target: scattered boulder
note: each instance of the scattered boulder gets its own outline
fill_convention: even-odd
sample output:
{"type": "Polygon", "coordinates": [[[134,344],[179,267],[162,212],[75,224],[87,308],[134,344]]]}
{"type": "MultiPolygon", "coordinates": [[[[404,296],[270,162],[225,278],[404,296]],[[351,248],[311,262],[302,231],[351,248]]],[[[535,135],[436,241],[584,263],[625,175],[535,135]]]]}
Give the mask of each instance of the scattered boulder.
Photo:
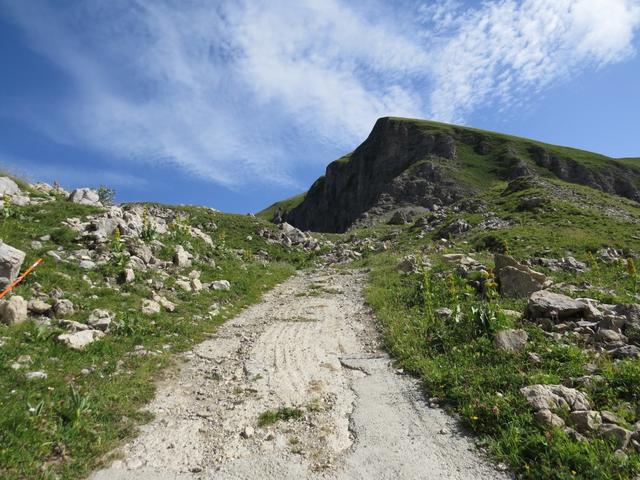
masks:
{"type": "Polygon", "coordinates": [[[74,313],[74,305],[70,300],[66,299],[59,299],[55,301],[53,308],[56,317],[61,318],[69,316],[74,313]]]}
{"type": "Polygon", "coordinates": [[[49,304],[41,300],[37,299],[33,299],[28,302],[27,307],[28,311],[36,315],[45,315],[49,314],[52,310],[52,305],[49,304]]]}
{"type": "Polygon", "coordinates": [[[528,340],[528,335],[526,331],[521,329],[507,329],[497,332],[494,336],[494,344],[498,349],[514,352],[520,351],[525,347],[528,340]]]}
{"type": "Polygon", "coordinates": [[[391,217],[387,223],[390,225],[404,225],[410,222],[410,218],[407,212],[401,210],[397,210],[391,217]]]}
{"type": "Polygon", "coordinates": [[[69,347],[76,350],[83,350],[88,345],[100,339],[106,335],[101,331],[89,329],[80,331],[58,335],[57,339],[69,347]]]}
{"type": "Polygon", "coordinates": [[[534,258],[532,261],[537,264],[546,267],[553,271],[564,270],[578,272],[587,270],[587,265],[583,262],[578,261],[573,256],[567,256],[569,257],[559,259],[541,258],[534,258]]]}
{"type": "Polygon", "coordinates": [[[27,320],[28,303],[22,296],[13,295],[13,296],[0,304],[0,321],[7,325],[19,324],[27,320]]]}
{"type": "Polygon", "coordinates": [[[87,324],[94,328],[94,329],[106,332],[109,328],[115,316],[113,313],[103,309],[96,309],[91,312],[87,324]]]}
{"type": "Polygon", "coordinates": [[[144,299],[142,305],[142,313],[146,315],[152,315],[160,313],[161,309],[160,304],[154,300],[144,299]]]}
{"type": "Polygon", "coordinates": [[[548,409],[543,409],[535,412],[534,417],[536,421],[540,424],[544,426],[557,427],[562,427],[566,424],[563,419],[548,409]]]}
{"type": "Polygon", "coordinates": [[[153,300],[160,304],[164,309],[170,312],[171,312],[175,311],[176,305],[165,297],[155,294],[153,296],[153,300]]]}
{"type": "Polygon", "coordinates": [[[47,379],[48,376],[46,372],[40,371],[32,371],[34,372],[29,372],[25,374],[25,378],[29,381],[36,380],[42,380],[47,379]]]}
{"type": "Polygon", "coordinates": [[[20,195],[21,191],[17,183],[10,178],[3,175],[0,179],[0,196],[9,195],[11,196],[16,195],[20,195]]]}
{"type": "Polygon", "coordinates": [[[459,235],[471,229],[471,225],[463,219],[457,219],[451,223],[440,230],[439,235],[441,237],[446,238],[450,236],[454,236],[459,235]]]}
{"type": "Polygon", "coordinates": [[[589,402],[585,394],[575,389],[566,387],[562,385],[550,385],[538,384],[521,388],[520,392],[525,396],[527,401],[536,411],[548,409],[549,410],[560,408],[567,408],[571,411],[582,410],[591,410],[589,402]]]}
{"type": "Polygon", "coordinates": [[[0,241],[0,289],[3,290],[9,286],[18,276],[26,255],[24,252],[0,241]]]}
{"type": "Polygon", "coordinates": [[[96,190],[88,188],[80,188],[72,191],[68,198],[68,201],[79,204],[94,206],[102,206],[98,192],[96,190]]]}
{"type": "Polygon", "coordinates": [[[173,263],[178,267],[182,268],[186,268],[190,267],[192,263],[193,255],[187,251],[180,245],[177,245],[175,251],[173,258],[173,263]]]}
{"type": "Polygon", "coordinates": [[[525,298],[531,295],[532,293],[542,289],[548,280],[545,275],[531,269],[527,266],[519,263],[513,258],[507,255],[501,254],[496,254],[494,258],[495,264],[495,270],[500,289],[500,293],[505,296],[515,298],[525,298]]]}
{"type": "Polygon", "coordinates": [[[528,313],[531,318],[555,318],[560,319],[574,316],[585,310],[586,305],[565,295],[555,293],[545,290],[540,290],[531,294],[528,304],[528,313]]]}
{"type": "Polygon", "coordinates": [[[396,269],[399,273],[404,274],[419,273],[423,267],[429,266],[429,262],[423,258],[420,262],[416,255],[407,255],[397,265],[396,269]]]}
{"type": "Polygon", "coordinates": [[[135,280],[135,273],[133,269],[129,268],[125,268],[124,270],[119,277],[120,282],[125,284],[134,282],[135,280]]]}
{"type": "Polygon", "coordinates": [[[211,282],[210,287],[211,289],[216,290],[229,291],[231,287],[230,283],[226,280],[219,280],[211,282]]]}
{"type": "Polygon", "coordinates": [[[582,433],[586,433],[598,430],[602,424],[602,417],[600,412],[591,410],[584,410],[580,411],[575,411],[570,413],[570,417],[577,430],[582,433]]]}
{"type": "Polygon", "coordinates": [[[632,432],[624,428],[614,424],[602,424],[599,429],[599,433],[603,439],[613,442],[617,449],[625,449],[629,444],[631,438],[632,432]]]}
{"type": "Polygon", "coordinates": [[[175,286],[187,292],[191,292],[192,290],[191,282],[186,280],[180,279],[179,279],[175,281],[175,286]]]}

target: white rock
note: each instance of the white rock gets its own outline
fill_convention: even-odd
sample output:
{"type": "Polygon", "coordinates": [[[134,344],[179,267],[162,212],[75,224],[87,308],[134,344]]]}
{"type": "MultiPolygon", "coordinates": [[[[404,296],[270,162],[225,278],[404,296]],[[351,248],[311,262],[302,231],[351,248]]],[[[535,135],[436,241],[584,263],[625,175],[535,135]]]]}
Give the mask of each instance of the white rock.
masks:
{"type": "Polygon", "coordinates": [[[105,332],[108,330],[115,316],[112,312],[102,309],[96,309],[92,311],[87,322],[90,326],[97,330],[105,332]]]}
{"type": "Polygon", "coordinates": [[[193,255],[188,252],[180,245],[176,246],[176,247],[173,259],[173,263],[177,266],[183,268],[190,267],[193,259],[193,255]]]}
{"type": "Polygon", "coordinates": [[[0,179],[0,196],[7,195],[16,195],[22,193],[19,187],[13,180],[3,175],[0,179]]]}
{"type": "Polygon", "coordinates": [[[190,282],[186,281],[187,280],[177,279],[175,283],[176,286],[185,291],[190,292],[192,291],[192,287],[190,282]]]}
{"type": "Polygon", "coordinates": [[[29,372],[25,374],[26,379],[28,380],[47,379],[47,375],[45,372],[41,371],[35,371],[33,372],[29,372]]]}
{"type": "Polygon", "coordinates": [[[25,253],[11,246],[0,241],[0,289],[4,289],[7,287],[18,277],[20,270],[25,258],[25,253]]]}
{"type": "Polygon", "coordinates": [[[0,304],[0,321],[6,325],[19,324],[23,322],[27,319],[27,301],[20,296],[15,295],[0,304]]]}
{"type": "Polygon", "coordinates": [[[105,335],[103,332],[96,330],[84,330],[73,333],[61,334],[56,338],[72,349],[83,350],[88,345],[101,338],[105,335]]]}
{"type": "Polygon", "coordinates": [[[33,313],[37,315],[44,315],[48,313],[52,310],[52,306],[44,301],[37,299],[33,299],[28,302],[28,310],[33,313]]]}
{"type": "Polygon", "coordinates": [[[213,281],[210,286],[213,290],[216,290],[229,291],[231,287],[230,283],[226,280],[216,280],[218,281],[213,281]]]}
{"type": "Polygon", "coordinates": [[[160,304],[154,300],[144,299],[142,305],[142,313],[146,315],[151,315],[155,314],[160,313],[161,309],[160,304]]]}
{"type": "Polygon", "coordinates": [[[86,205],[99,206],[103,206],[100,202],[99,196],[97,191],[89,188],[80,188],[76,189],[69,195],[68,200],[75,203],[86,205]]]}
{"type": "Polygon", "coordinates": [[[58,299],[54,304],[54,309],[55,315],[59,318],[65,317],[74,314],[74,307],[73,303],[69,300],[65,299],[58,299]]]}

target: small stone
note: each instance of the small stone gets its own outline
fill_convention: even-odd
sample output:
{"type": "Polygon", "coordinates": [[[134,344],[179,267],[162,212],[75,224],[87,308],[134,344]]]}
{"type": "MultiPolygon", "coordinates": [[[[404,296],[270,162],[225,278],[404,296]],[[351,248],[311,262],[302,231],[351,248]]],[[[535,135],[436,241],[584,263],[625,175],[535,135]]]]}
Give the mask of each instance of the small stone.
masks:
{"type": "Polygon", "coordinates": [[[95,268],[96,266],[95,262],[94,262],[91,260],[81,260],[79,264],[80,268],[87,270],[91,270],[95,268]]]}
{"type": "Polygon", "coordinates": [[[58,299],[54,304],[54,312],[57,318],[68,317],[74,313],[74,307],[73,303],[69,300],[65,299],[58,299]]]}
{"type": "Polygon", "coordinates": [[[218,281],[213,281],[211,284],[211,288],[214,290],[229,291],[231,287],[230,283],[226,280],[216,280],[218,281]]]}
{"type": "Polygon", "coordinates": [[[244,438],[246,439],[250,438],[254,436],[255,432],[254,428],[250,426],[246,426],[242,431],[240,435],[244,438]]]}
{"type": "Polygon", "coordinates": [[[135,273],[133,269],[131,268],[126,268],[122,273],[119,278],[121,282],[126,284],[135,281],[135,273]]]}
{"type": "Polygon", "coordinates": [[[0,321],[7,325],[20,324],[27,320],[28,313],[27,312],[27,301],[20,296],[14,295],[7,300],[0,303],[0,321]]]}
{"type": "Polygon", "coordinates": [[[602,420],[603,423],[614,424],[619,424],[619,420],[617,416],[613,413],[609,411],[602,411],[600,412],[602,420]]]}
{"type": "Polygon", "coordinates": [[[96,309],[92,311],[87,322],[89,325],[95,329],[105,332],[108,330],[115,316],[113,313],[103,309],[96,309]]]}
{"type": "Polygon", "coordinates": [[[37,299],[33,299],[28,302],[28,307],[27,305],[28,310],[34,314],[39,315],[45,315],[52,310],[52,305],[49,304],[41,300],[37,299]]]}
{"type": "Polygon", "coordinates": [[[494,346],[499,349],[511,352],[516,352],[521,350],[525,347],[528,340],[528,336],[527,332],[521,329],[508,329],[497,332],[494,336],[494,346]]]}
{"type": "Polygon", "coordinates": [[[191,292],[192,288],[191,283],[185,280],[184,280],[178,279],[180,280],[176,280],[175,285],[181,289],[187,292],[191,292]]]}
{"type": "Polygon", "coordinates": [[[103,332],[96,330],[84,330],[73,333],[61,334],[56,338],[72,349],[83,350],[88,345],[101,338],[105,335],[103,332]]]}
{"type": "Polygon", "coordinates": [[[552,412],[548,409],[544,409],[536,412],[534,416],[538,423],[544,426],[559,427],[563,427],[565,424],[564,420],[560,417],[552,412]]]}
{"type": "Polygon", "coordinates": [[[47,379],[47,375],[48,376],[45,372],[41,371],[35,371],[33,372],[29,372],[25,374],[26,379],[30,381],[32,380],[47,379]]]}
{"type": "Polygon", "coordinates": [[[570,417],[572,421],[575,425],[578,431],[582,433],[598,430],[601,424],[602,424],[602,420],[600,412],[591,410],[587,410],[583,411],[575,411],[570,413],[570,417]]]}
{"type": "Polygon", "coordinates": [[[153,315],[159,313],[160,313],[161,309],[160,304],[157,302],[153,300],[145,299],[142,304],[142,313],[146,315],[153,315]]]}

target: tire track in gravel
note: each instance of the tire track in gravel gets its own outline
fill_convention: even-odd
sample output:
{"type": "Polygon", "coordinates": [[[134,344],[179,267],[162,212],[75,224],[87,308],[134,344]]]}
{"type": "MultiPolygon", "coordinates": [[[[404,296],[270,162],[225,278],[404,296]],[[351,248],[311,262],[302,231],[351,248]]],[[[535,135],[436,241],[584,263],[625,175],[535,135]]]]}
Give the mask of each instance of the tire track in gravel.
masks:
{"type": "Polygon", "coordinates": [[[141,429],[140,436],[121,448],[121,459],[92,475],[92,480],[209,479],[466,479],[509,478],[478,454],[471,441],[462,434],[452,419],[440,410],[427,408],[415,380],[397,374],[386,354],[380,350],[373,316],[362,300],[363,273],[326,270],[301,273],[274,289],[259,302],[219,327],[214,336],[184,355],[184,366],[158,386],[157,396],[147,408],[156,418],[141,429]],[[299,408],[304,418],[257,428],[259,414],[284,407],[299,408]]]}

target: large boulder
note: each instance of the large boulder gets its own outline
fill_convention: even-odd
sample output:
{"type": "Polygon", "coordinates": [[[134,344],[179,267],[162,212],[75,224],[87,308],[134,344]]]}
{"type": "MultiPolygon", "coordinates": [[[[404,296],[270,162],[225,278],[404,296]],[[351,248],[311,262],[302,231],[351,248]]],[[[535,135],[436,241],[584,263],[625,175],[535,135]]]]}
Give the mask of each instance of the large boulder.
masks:
{"type": "Polygon", "coordinates": [[[0,179],[0,196],[7,195],[17,195],[21,193],[19,186],[10,178],[3,175],[0,179]]]}
{"type": "Polygon", "coordinates": [[[20,296],[15,295],[0,304],[0,321],[7,325],[18,324],[23,322],[27,319],[28,313],[28,302],[20,296]]]}
{"type": "Polygon", "coordinates": [[[495,264],[495,270],[500,289],[500,293],[504,296],[515,298],[526,298],[534,292],[542,289],[547,281],[546,276],[529,268],[528,266],[518,263],[515,259],[507,255],[501,254],[496,254],[494,258],[495,264]]]}
{"type": "Polygon", "coordinates": [[[9,286],[17,277],[19,274],[20,270],[25,258],[25,253],[7,244],[0,242],[0,289],[3,290],[9,286]]]}
{"type": "Polygon", "coordinates": [[[521,388],[520,391],[526,398],[527,402],[537,411],[542,410],[551,410],[561,408],[567,408],[571,411],[586,410],[591,410],[590,404],[585,394],[575,389],[559,385],[550,385],[538,384],[521,388]]]}
{"type": "Polygon", "coordinates": [[[575,300],[565,295],[555,293],[545,290],[540,290],[531,294],[528,304],[528,312],[531,318],[556,318],[560,319],[575,316],[581,313],[587,308],[585,303],[575,300]]]}
{"type": "Polygon", "coordinates": [[[98,192],[96,190],[88,188],[80,188],[72,191],[68,198],[69,201],[74,203],[86,205],[97,206],[102,206],[98,192]]]}

